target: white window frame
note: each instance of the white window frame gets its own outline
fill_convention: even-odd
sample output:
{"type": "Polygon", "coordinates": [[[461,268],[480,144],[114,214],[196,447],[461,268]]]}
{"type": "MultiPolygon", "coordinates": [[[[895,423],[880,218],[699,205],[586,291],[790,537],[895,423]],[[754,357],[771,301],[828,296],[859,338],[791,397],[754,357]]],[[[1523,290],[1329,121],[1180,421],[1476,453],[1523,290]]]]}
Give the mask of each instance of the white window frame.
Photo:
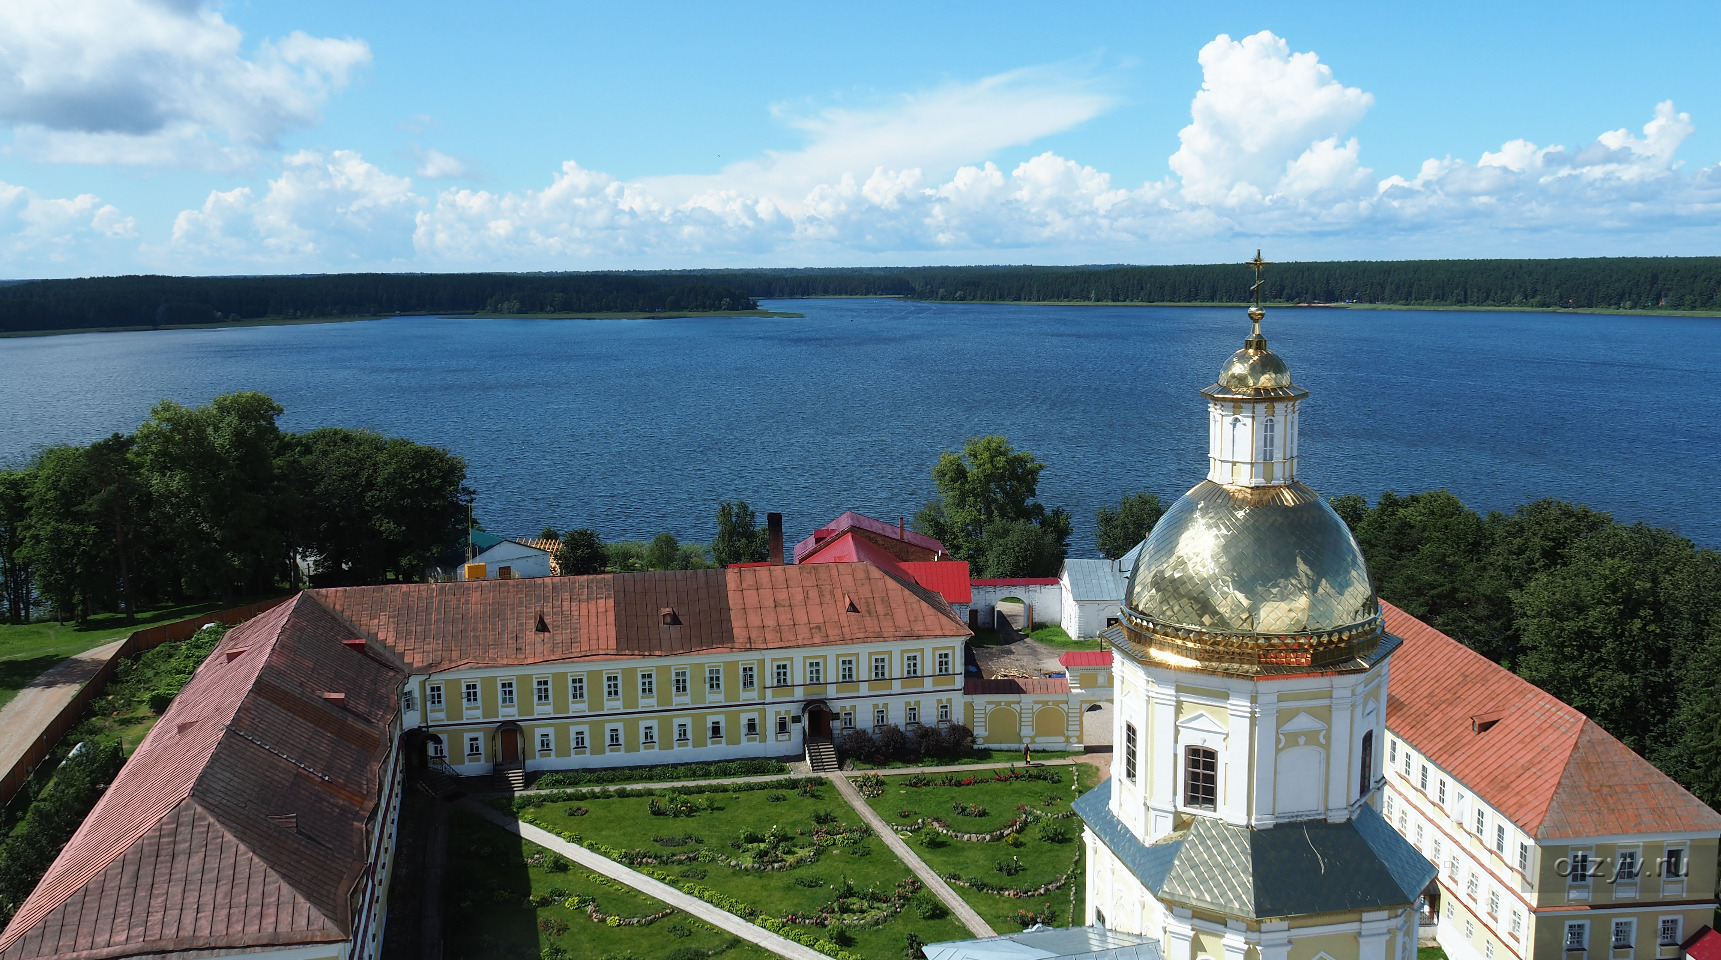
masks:
{"type": "Polygon", "coordinates": [[[569,681],[570,699],[571,703],[584,705],[586,698],[586,676],[582,673],[570,675],[569,681]]]}
{"type": "Polygon", "coordinates": [[[606,727],[606,751],[625,751],[625,742],[621,726],[612,724],[606,727]]]}
{"type": "Polygon", "coordinates": [[[534,677],[534,689],[535,705],[550,705],[552,701],[552,692],[551,681],[549,677],[534,677]]]}
{"type": "Polygon", "coordinates": [[[1521,939],[1523,927],[1523,914],[1520,908],[1514,907],[1512,911],[1509,933],[1514,940],[1521,939]]]}
{"type": "Polygon", "coordinates": [[[788,661],[780,661],[772,663],[772,686],[780,688],[792,686],[792,663],[788,661]]]}
{"type": "Polygon", "coordinates": [[[905,723],[916,725],[919,723],[919,704],[910,702],[905,708],[905,723]]]}
{"type": "Polygon", "coordinates": [[[1124,758],[1125,778],[1133,783],[1138,782],[1139,771],[1137,758],[1139,742],[1139,736],[1136,728],[1133,723],[1126,721],[1125,725],[1124,747],[1125,753],[1124,758]]]}
{"type": "Polygon", "coordinates": [[[953,656],[951,651],[938,651],[935,656],[935,661],[937,674],[941,676],[952,674],[953,656]]]}
{"type": "Polygon", "coordinates": [[[688,697],[690,686],[690,671],[684,667],[678,667],[672,671],[672,687],[673,695],[677,697],[688,697]]]}
{"type": "Polygon", "coordinates": [[[656,736],[656,723],[651,721],[641,722],[641,742],[642,748],[650,747],[655,748],[657,743],[656,736]]]}
{"type": "Polygon", "coordinates": [[[744,726],[743,735],[749,737],[756,737],[759,735],[758,718],[753,714],[749,714],[744,717],[744,726]]]}
{"type": "Polygon", "coordinates": [[[1496,852],[1504,859],[1506,845],[1506,828],[1504,824],[1500,823],[1496,823],[1495,828],[1495,834],[1494,847],[1496,852]]]}
{"type": "Polygon", "coordinates": [[[756,672],[754,664],[743,664],[740,668],[740,683],[742,691],[750,691],[756,689],[756,672]]]}
{"type": "Polygon", "coordinates": [[[470,707],[480,706],[481,698],[478,681],[464,681],[462,689],[463,695],[463,705],[470,707]]]}
{"type": "Polygon", "coordinates": [[[1389,738],[1388,745],[1388,762],[1389,766],[1396,766],[1398,761],[1398,742],[1394,739],[1389,738]]]}
{"type": "Polygon", "coordinates": [[[778,714],[776,720],[776,734],[780,737],[786,736],[790,733],[789,718],[787,714],[778,714]]]}
{"type": "Polygon", "coordinates": [[[537,747],[539,753],[554,753],[554,745],[553,732],[549,730],[538,730],[538,743],[537,747]]]}
{"type": "Polygon", "coordinates": [[[446,760],[446,744],[443,738],[438,735],[431,735],[428,740],[428,754],[431,759],[436,760],[446,760]]]}
{"type": "Polygon", "coordinates": [[[642,670],[638,672],[639,694],[642,699],[655,700],[655,670],[642,670]]]}
{"type": "Polygon", "coordinates": [[[1683,916],[1662,916],[1658,918],[1657,928],[1658,932],[1658,947],[1676,947],[1683,943],[1683,916]],[[1669,924],[1672,924],[1672,935],[1670,940],[1667,932],[1669,924]]]}
{"type": "Polygon", "coordinates": [[[708,718],[707,723],[708,744],[713,743],[722,743],[725,739],[724,719],[720,717],[708,718]]]}
{"type": "Polygon", "coordinates": [[[1530,845],[1524,841],[1519,841],[1518,849],[1517,865],[1519,872],[1527,876],[1529,872],[1530,862],[1530,845]]]}
{"type": "Polygon", "coordinates": [[[1610,945],[1612,949],[1632,949],[1635,945],[1637,921],[1635,917],[1615,917],[1610,924],[1610,945]],[[1620,934],[1622,927],[1625,932],[1625,938],[1621,939],[1620,934]]]}
{"type": "Polygon", "coordinates": [[[1419,774],[1418,787],[1422,792],[1426,793],[1428,787],[1429,769],[1427,764],[1425,763],[1419,765],[1419,774]]]}
{"type": "Polygon", "coordinates": [[[1563,940],[1562,940],[1565,951],[1570,952],[1584,951],[1588,949],[1588,921],[1580,920],[1568,920],[1565,924],[1563,940]]]}
{"type": "Polygon", "coordinates": [[[1446,803],[1447,795],[1447,781],[1443,778],[1439,778],[1437,782],[1437,795],[1436,802],[1443,807],[1446,803]]]}
{"type": "Polygon", "coordinates": [[[516,686],[515,681],[511,679],[503,679],[498,682],[499,696],[499,704],[505,708],[517,707],[516,686]]]}
{"type": "Polygon", "coordinates": [[[403,690],[402,695],[402,708],[403,712],[416,712],[417,708],[415,691],[409,688],[403,690]]]}
{"type": "Polygon", "coordinates": [[[586,751],[589,747],[588,734],[588,729],[582,726],[572,728],[571,737],[571,747],[574,752],[586,751]]]}
{"type": "Polygon", "coordinates": [[[1485,837],[1486,833],[1486,811],[1479,803],[1476,810],[1474,829],[1475,834],[1480,838],[1485,837]]]}
{"type": "Polygon", "coordinates": [[[1499,889],[1490,889],[1487,910],[1490,917],[1497,918],[1499,913],[1499,908],[1501,896],[1499,889]]]}
{"type": "Polygon", "coordinates": [[[889,655],[874,655],[871,660],[872,664],[871,680],[877,681],[889,679],[889,655]]]}
{"type": "Polygon", "coordinates": [[[874,710],[874,727],[882,727],[888,725],[888,708],[883,705],[875,705],[874,710]]]}
{"type": "Polygon", "coordinates": [[[606,703],[621,700],[621,675],[619,671],[606,672],[604,676],[604,698],[606,703]]]}
{"type": "Polygon", "coordinates": [[[855,658],[850,657],[839,659],[839,682],[846,683],[856,682],[856,662],[855,658]]]}
{"type": "Polygon", "coordinates": [[[823,671],[824,661],[818,658],[807,660],[805,665],[806,683],[810,685],[823,684],[823,671]]]}
{"type": "Polygon", "coordinates": [[[951,718],[951,705],[947,702],[941,702],[938,706],[938,722],[949,722],[951,718]]]}
{"type": "Polygon", "coordinates": [[[920,654],[916,653],[910,653],[904,655],[904,676],[910,678],[916,678],[920,677],[920,654]]]}
{"type": "Polygon", "coordinates": [[[708,695],[716,694],[720,697],[723,692],[723,677],[721,665],[707,666],[706,675],[706,691],[708,695]]]}
{"type": "Polygon", "coordinates": [[[676,743],[690,743],[690,721],[686,720],[675,720],[676,743]]]}
{"type": "Polygon", "coordinates": [[[483,737],[479,734],[467,734],[466,739],[466,752],[467,762],[482,761],[483,753],[483,737]]]}
{"type": "Polygon", "coordinates": [[[856,727],[856,710],[852,707],[846,707],[840,713],[842,729],[851,730],[856,727]]]}
{"type": "Polygon", "coordinates": [[[438,710],[442,709],[444,705],[443,698],[443,685],[439,683],[427,685],[427,705],[434,710],[438,710]]]}

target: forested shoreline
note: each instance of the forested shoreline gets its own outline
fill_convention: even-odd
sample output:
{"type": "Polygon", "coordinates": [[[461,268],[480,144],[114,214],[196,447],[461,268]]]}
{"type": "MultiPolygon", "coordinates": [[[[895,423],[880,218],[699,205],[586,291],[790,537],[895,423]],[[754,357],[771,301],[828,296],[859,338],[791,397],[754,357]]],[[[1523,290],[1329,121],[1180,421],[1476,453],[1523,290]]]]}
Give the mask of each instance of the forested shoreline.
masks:
{"type": "MultiPolygon", "coordinates": [[[[1238,263],[1149,266],[987,266],[765,269],[561,273],[387,274],[231,277],[130,276],[0,283],[0,334],[125,327],[154,327],[435,313],[548,314],[748,311],[760,300],[817,297],[888,296],[929,301],[1084,303],[1241,303],[1249,299],[1253,276],[1238,263]]],[[[1270,302],[1420,307],[1683,311],[1721,313],[1721,257],[1297,262],[1270,265],[1261,293],[1270,302]]]]}

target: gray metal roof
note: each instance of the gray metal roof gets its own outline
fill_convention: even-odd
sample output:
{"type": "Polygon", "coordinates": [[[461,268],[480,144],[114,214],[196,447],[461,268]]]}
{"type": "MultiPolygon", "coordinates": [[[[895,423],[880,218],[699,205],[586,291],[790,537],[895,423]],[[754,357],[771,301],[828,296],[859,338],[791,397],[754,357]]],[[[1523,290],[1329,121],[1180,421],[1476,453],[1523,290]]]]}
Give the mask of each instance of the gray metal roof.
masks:
{"type": "Polygon", "coordinates": [[[1120,568],[1120,562],[1102,559],[1070,559],[1065,561],[1065,576],[1070,584],[1072,598],[1078,602],[1090,602],[1101,601],[1121,603],[1124,595],[1127,577],[1127,567],[1120,568]]]}
{"type": "Polygon", "coordinates": [[[1040,929],[980,939],[934,943],[923,947],[924,955],[930,960],[1059,960],[1078,957],[1084,960],[1163,960],[1157,942],[1149,938],[1093,926],[1085,927],[1040,929]]]}
{"type": "Polygon", "coordinates": [[[1159,899],[1212,910],[1243,919],[1263,919],[1402,906],[1412,903],[1436,876],[1436,868],[1390,827],[1373,808],[1364,804],[1350,821],[1334,824],[1321,819],[1297,821],[1259,830],[1234,826],[1209,817],[1193,817],[1187,825],[1150,845],[1143,842],[1109,811],[1110,779],[1076,800],[1074,807],[1090,829],[1159,899]]]}

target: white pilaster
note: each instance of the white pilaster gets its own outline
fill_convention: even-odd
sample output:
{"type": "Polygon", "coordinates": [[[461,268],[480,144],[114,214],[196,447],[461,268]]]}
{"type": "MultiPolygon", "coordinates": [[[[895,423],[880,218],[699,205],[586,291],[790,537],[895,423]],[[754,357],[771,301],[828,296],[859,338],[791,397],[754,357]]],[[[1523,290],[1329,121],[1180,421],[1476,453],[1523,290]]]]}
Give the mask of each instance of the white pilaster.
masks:
{"type": "Polygon", "coordinates": [[[1166,917],[1163,949],[1165,960],[1193,960],[1191,947],[1193,936],[1193,929],[1189,912],[1182,908],[1174,908],[1166,917]]]}
{"type": "Polygon", "coordinates": [[[1275,820],[1274,798],[1277,746],[1278,710],[1277,692],[1265,691],[1256,694],[1255,731],[1254,798],[1250,821],[1253,826],[1270,826],[1275,820]]]}
{"type": "Polygon", "coordinates": [[[1356,791],[1351,787],[1356,775],[1355,753],[1351,736],[1356,699],[1352,692],[1355,688],[1335,688],[1335,695],[1332,701],[1329,741],[1328,792],[1326,803],[1327,819],[1331,822],[1342,822],[1348,818],[1350,802],[1356,791]]]}
{"type": "Polygon", "coordinates": [[[1171,830],[1177,795],[1176,773],[1180,766],[1176,753],[1176,701],[1175,690],[1150,681],[1149,704],[1150,711],[1148,740],[1152,745],[1153,762],[1150,767],[1151,785],[1147,798],[1148,828],[1144,841],[1149,843],[1171,830]]]}
{"type": "Polygon", "coordinates": [[[1248,692],[1232,692],[1228,702],[1229,733],[1227,738],[1225,784],[1219,812],[1228,824],[1246,826],[1249,821],[1250,784],[1253,772],[1260,767],[1254,760],[1250,728],[1254,706],[1248,692]]]}

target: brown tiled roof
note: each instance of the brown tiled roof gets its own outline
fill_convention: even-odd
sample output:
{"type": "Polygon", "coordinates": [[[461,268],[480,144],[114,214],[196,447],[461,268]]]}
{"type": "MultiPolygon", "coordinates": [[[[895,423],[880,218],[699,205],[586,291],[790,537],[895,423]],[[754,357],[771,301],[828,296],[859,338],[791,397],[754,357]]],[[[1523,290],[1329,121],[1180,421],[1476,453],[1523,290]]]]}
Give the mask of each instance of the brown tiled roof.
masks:
{"type": "Polygon", "coordinates": [[[1391,659],[1387,727],[1526,832],[1541,840],[1647,833],[1721,833],[1721,816],[1575,709],[1394,606],[1383,602],[1386,629],[1405,641],[1391,659]]]}
{"type": "Polygon", "coordinates": [[[1053,694],[1066,694],[1070,692],[1068,680],[1063,678],[980,678],[965,680],[964,693],[968,695],[1053,694]]]}
{"type": "Polygon", "coordinates": [[[599,657],[607,659],[750,650],[965,635],[969,632],[942,596],[908,580],[899,580],[866,563],[775,566],[446,583],[319,589],[309,593],[398,656],[415,673],[469,666],[542,663],[599,657]],[[548,632],[536,630],[540,615],[548,632]]]}
{"type": "Polygon", "coordinates": [[[0,938],[0,960],[34,957],[106,958],[340,941],[351,935],[350,894],[366,867],[365,822],[379,802],[381,771],[403,672],[375,655],[342,642],[357,638],[351,628],[304,594],[229,632],[135,752],[0,938]]]}

